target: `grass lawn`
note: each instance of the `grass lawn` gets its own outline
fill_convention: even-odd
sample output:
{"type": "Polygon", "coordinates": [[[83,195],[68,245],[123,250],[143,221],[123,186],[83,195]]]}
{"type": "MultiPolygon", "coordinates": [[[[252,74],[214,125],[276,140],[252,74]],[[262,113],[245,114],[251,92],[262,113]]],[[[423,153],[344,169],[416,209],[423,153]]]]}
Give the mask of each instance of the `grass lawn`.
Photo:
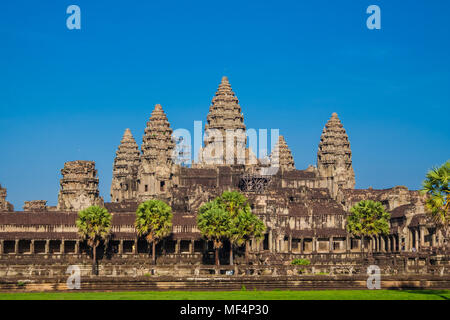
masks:
{"type": "Polygon", "coordinates": [[[242,291],[200,292],[175,291],[121,292],[62,292],[40,293],[0,293],[0,300],[450,300],[450,290],[407,290],[403,291],[395,290],[337,290],[315,291],[262,291],[240,290],[242,291]]]}

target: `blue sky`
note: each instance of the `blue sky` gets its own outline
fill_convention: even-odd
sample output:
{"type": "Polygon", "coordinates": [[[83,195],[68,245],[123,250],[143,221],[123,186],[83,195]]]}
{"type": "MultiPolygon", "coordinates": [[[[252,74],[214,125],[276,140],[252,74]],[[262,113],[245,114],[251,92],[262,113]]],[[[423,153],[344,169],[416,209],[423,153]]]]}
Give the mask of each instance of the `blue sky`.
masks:
{"type": "Polygon", "coordinates": [[[205,121],[210,103],[222,76],[227,75],[240,101],[248,128],[279,128],[293,152],[297,168],[302,169],[315,162],[321,130],[333,111],[338,113],[350,137],[357,188],[386,188],[401,184],[413,189],[419,188],[426,170],[449,159],[450,141],[450,25],[448,21],[449,1],[356,0],[330,1],[93,1],[17,1],[0,2],[0,183],[8,189],[8,198],[19,211],[26,200],[44,199],[55,206],[59,188],[60,170],[67,160],[95,160],[99,171],[101,195],[108,201],[114,155],[125,128],[130,128],[139,144],[154,104],[161,103],[173,128],[193,129],[193,120],[205,121]],[[381,7],[381,30],[367,30],[365,9],[373,3],[381,7]],[[81,30],[67,30],[66,25],[66,9],[71,3],[81,7],[81,30]]]}

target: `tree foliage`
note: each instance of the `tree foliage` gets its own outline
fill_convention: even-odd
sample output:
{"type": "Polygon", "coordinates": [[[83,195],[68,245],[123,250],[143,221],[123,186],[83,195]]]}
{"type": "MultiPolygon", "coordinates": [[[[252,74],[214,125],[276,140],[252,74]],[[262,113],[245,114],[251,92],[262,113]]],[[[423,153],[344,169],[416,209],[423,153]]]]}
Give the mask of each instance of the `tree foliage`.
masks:
{"type": "Polygon", "coordinates": [[[155,264],[156,261],[156,256],[155,252],[156,244],[162,239],[166,237],[171,233],[173,216],[171,207],[163,201],[154,199],[143,202],[139,205],[136,211],[135,227],[138,235],[145,237],[148,243],[152,243],[153,248],[152,253],[152,259],[155,264]]]}
{"type": "Polygon", "coordinates": [[[112,220],[112,216],[105,208],[97,206],[92,206],[78,212],[78,218],[76,221],[76,225],[78,229],[78,232],[82,239],[86,239],[88,244],[92,248],[93,254],[93,273],[97,275],[97,271],[96,264],[97,262],[96,258],[96,254],[97,248],[101,241],[107,239],[110,233],[111,226],[112,220]]]}
{"type": "MultiPolygon", "coordinates": [[[[216,256],[219,248],[223,247],[223,241],[227,239],[230,243],[230,264],[233,264],[233,246],[246,244],[246,257],[247,255],[247,244],[250,239],[260,239],[264,237],[265,227],[263,222],[255,215],[251,211],[251,207],[246,197],[237,191],[224,191],[221,196],[203,205],[199,209],[198,226],[203,235],[208,239],[213,240],[216,251],[216,256]],[[208,226],[211,222],[214,226],[208,226]],[[214,216],[211,215],[214,211],[214,216]]],[[[216,264],[218,263],[216,257],[216,264]]]]}
{"type": "Polygon", "coordinates": [[[232,228],[232,224],[231,219],[227,211],[215,201],[207,203],[200,208],[199,213],[197,220],[198,228],[204,237],[213,242],[215,251],[215,265],[220,265],[219,260],[218,251],[223,245],[223,241],[228,238],[229,233],[232,228]]]}
{"type": "Polygon", "coordinates": [[[439,229],[443,230],[444,240],[448,245],[450,213],[450,193],[449,189],[450,167],[450,160],[449,160],[440,167],[436,167],[432,169],[427,173],[426,178],[423,183],[422,193],[426,195],[426,208],[429,215],[439,229]]]}
{"type": "Polygon", "coordinates": [[[347,231],[355,236],[361,237],[361,248],[364,249],[364,237],[369,236],[375,236],[381,234],[385,235],[389,233],[390,227],[389,221],[390,219],[390,214],[386,212],[384,207],[380,202],[376,202],[372,200],[362,200],[353,206],[350,211],[351,213],[347,218],[347,231]]]}

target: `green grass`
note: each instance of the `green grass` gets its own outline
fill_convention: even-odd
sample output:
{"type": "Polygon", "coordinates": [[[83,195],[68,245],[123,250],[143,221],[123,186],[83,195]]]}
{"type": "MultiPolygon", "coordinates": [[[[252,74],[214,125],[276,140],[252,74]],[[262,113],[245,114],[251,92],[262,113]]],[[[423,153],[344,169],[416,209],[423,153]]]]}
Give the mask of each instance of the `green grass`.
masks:
{"type": "Polygon", "coordinates": [[[62,292],[28,293],[0,293],[0,300],[450,300],[450,290],[407,290],[403,291],[395,290],[337,290],[315,291],[262,291],[243,290],[239,291],[205,292],[172,291],[124,292],[62,292]]]}

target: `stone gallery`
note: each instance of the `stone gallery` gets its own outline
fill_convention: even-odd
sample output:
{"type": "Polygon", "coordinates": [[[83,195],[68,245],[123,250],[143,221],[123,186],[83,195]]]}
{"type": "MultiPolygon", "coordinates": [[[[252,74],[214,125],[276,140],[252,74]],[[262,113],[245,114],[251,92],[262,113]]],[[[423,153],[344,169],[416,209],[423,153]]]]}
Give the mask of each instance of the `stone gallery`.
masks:
{"type": "MultiPolygon", "coordinates": [[[[23,271],[28,265],[40,266],[78,264],[90,263],[90,249],[79,237],[75,223],[79,211],[93,205],[104,206],[112,215],[111,237],[100,248],[100,273],[131,274],[145,272],[151,249],[145,240],[138,237],[134,227],[136,209],[142,201],[156,198],[167,202],[173,210],[173,226],[171,235],[158,243],[156,272],[195,274],[214,264],[214,251],[211,242],[206,241],[199,232],[196,219],[199,207],[227,190],[241,191],[249,200],[252,210],[266,225],[264,240],[250,242],[248,268],[255,273],[289,274],[293,259],[307,259],[312,263],[305,267],[329,273],[365,273],[371,258],[382,268],[382,272],[392,274],[416,272],[431,273],[442,273],[440,249],[443,245],[443,236],[426,217],[423,199],[419,192],[399,186],[388,189],[356,189],[349,138],[337,114],[333,113],[318,136],[317,165],[301,170],[296,168],[288,143],[293,141],[280,136],[268,162],[258,159],[247,145],[247,138],[242,135],[232,141],[232,151],[215,152],[228,144],[213,137],[206,138],[198,156],[198,161],[188,166],[177,164],[172,158],[176,146],[169,120],[161,105],[157,104],[150,116],[140,149],[129,129],[125,130],[114,160],[110,203],[105,203],[99,193],[97,172],[94,161],[70,161],[63,165],[57,207],[49,207],[44,200],[26,201],[22,211],[16,211],[7,200],[6,188],[0,186],[0,265],[7,266],[2,273],[14,274],[14,266],[23,271]],[[370,248],[370,258],[361,253],[361,239],[346,232],[346,219],[352,206],[362,200],[380,201],[391,215],[390,234],[365,238],[364,248],[370,248]],[[266,174],[268,165],[277,168],[274,174],[266,174]],[[226,163],[222,161],[224,153],[228,156],[226,163]]],[[[229,131],[245,132],[246,128],[241,108],[227,78],[223,78],[209,108],[205,129],[220,132],[224,138],[229,131]]],[[[239,273],[246,263],[242,248],[236,248],[235,265],[239,273]]],[[[229,244],[225,243],[220,253],[220,263],[225,266],[229,261],[229,244]]]]}

